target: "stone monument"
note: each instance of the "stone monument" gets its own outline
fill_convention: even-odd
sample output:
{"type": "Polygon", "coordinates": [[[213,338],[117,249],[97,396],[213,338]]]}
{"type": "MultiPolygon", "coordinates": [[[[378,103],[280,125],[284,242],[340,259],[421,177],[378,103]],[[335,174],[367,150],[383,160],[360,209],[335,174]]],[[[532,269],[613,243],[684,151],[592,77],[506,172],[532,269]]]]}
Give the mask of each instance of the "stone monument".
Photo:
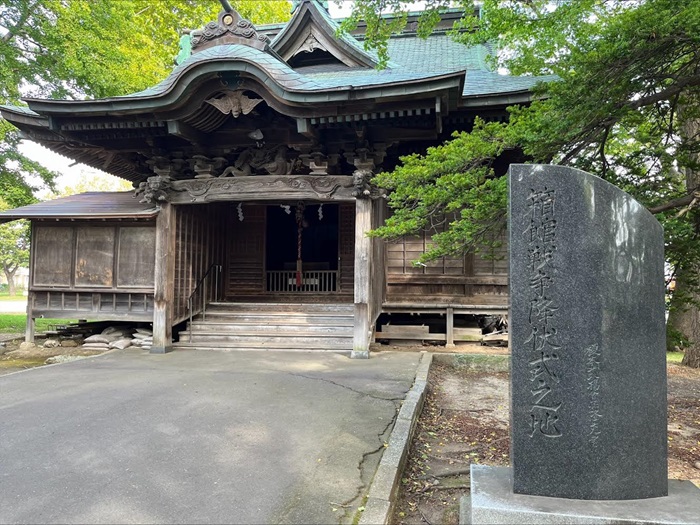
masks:
{"type": "Polygon", "coordinates": [[[535,165],[514,165],[510,167],[509,232],[510,238],[511,468],[472,466],[471,522],[476,523],[638,523],[695,523],[700,521],[700,492],[689,482],[670,482],[667,478],[667,440],[663,232],[661,226],[647,210],[623,191],[599,178],[572,168],[535,165]]]}

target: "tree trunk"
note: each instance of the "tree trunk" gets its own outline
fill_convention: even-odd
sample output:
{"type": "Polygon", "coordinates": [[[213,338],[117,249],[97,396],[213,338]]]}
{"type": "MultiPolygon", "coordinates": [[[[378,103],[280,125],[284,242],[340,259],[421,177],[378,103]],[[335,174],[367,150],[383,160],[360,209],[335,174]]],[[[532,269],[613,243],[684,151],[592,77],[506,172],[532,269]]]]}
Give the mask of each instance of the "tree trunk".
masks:
{"type": "MultiPolygon", "coordinates": [[[[700,269],[699,265],[700,261],[687,260],[677,269],[676,284],[667,325],[667,348],[673,345],[670,341],[677,340],[680,335],[682,339],[682,348],[685,353],[681,364],[695,368],[700,368],[700,282],[698,278],[700,269]]],[[[681,140],[696,141],[700,130],[700,121],[696,118],[691,117],[681,121],[680,130],[681,140]]],[[[700,187],[700,171],[687,166],[684,171],[686,176],[686,186],[689,191],[700,187]]],[[[694,224],[696,236],[700,240],[700,217],[697,208],[688,212],[694,224]]],[[[685,108],[678,106],[678,116],[682,118],[685,108]]]]}
{"type": "Polygon", "coordinates": [[[700,301],[700,295],[697,288],[697,269],[693,263],[688,266],[679,269],[676,278],[676,288],[671,302],[667,328],[667,350],[674,350],[676,346],[685,352],[682,364],[696,368],[700,368],[700,312],[698,308],[700,301]]]}
{"type": "Polygon", "coordinates": [[[6,278],[8,285],[8,293],[10,297],[14,297],[16,294],[16,286],[14,278],[17,270],[19,266],[9,267],[5,265],[3,268],[6,278]]]}

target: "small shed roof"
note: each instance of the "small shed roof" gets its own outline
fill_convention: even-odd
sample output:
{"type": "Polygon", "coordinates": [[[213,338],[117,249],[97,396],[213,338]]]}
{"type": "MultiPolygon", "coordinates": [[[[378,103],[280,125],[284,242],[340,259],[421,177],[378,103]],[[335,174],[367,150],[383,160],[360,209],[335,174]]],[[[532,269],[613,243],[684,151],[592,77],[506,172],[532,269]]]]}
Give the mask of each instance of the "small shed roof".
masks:
{"type": "Polygon", "coordinates": [[[6,211],[0,213],[0,224],[19,219],[71,219],[75,220],[86,219],[150,219],[156,217],[159,211],[158,207],[152,204],[142,203],[135,197],[133,191],[125,192],[90,192],[46,201],[6,211]]]}

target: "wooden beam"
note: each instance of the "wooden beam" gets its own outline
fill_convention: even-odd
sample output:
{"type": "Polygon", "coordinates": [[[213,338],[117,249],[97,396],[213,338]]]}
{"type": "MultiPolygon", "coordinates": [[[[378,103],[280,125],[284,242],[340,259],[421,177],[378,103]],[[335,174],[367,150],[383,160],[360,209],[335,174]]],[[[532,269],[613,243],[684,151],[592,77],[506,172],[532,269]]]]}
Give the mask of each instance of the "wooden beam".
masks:
{"type": "Polygon", "coordinates": [[[371,300],[371,274],[372,243],[366,232],[371,231],[372,221],[372,201],[368,199],[356,199],[356,206],[354,280],[354,323],[353,346],[351,357],[356,358],[368,358],[371,335],[369,304],[371,300]]]}
{"type": "Polygon", "coordinates": [[[167,201],[177,204],[207,203],[221,201],[273,201],[286,200],[293,201],[304,200],[327,201],[354,201],[352,176],[275,175],[234,177],[172,181],[167,201]]]}
{"type": "Polygon", "coordinates": [[[194,145],[204,145],[207,141],[207,136],[198,130],[180,121],[167,121],[167,127],[168,133],[183,139],[194,145]]]}
{"type": "Polygon", "coordinates": [[[388,284],[392,285],[405,284],[451,285],[483,285],[504,286],[508,286],[508,276],[504,275],[465,276],[461,275],[425,274],[395,274],[389,273],[387,277],[388,284]]]}
{"type": "Polygon", "coordinates": [[[172,331],[174,296],[175,254],[175,232],[176,228],[175,213],[175,208],[172,204],[163,203],[156,224],[155,271],[155,285],[153,323],[153,344],[151,348],[151,353],[165,353],[172,350],[172,331]]]}
{"type": "Polygon", "coordinates": [[[305,118],[297,118],[297,132],[302,135],[310,139],[318,140],[318,130],[310,124],[309,120],[305,118]]]}

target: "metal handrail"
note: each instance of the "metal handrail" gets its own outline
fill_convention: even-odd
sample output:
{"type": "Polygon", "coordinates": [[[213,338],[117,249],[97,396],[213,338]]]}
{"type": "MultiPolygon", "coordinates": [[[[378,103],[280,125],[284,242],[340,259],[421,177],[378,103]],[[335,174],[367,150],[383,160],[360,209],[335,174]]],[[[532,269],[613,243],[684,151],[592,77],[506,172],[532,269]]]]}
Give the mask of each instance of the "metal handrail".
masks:
{"type": "Polygon", "coordinates": [[[203,320],[206,320],[206,308],[208,293],[206,293],[207,289],[207,280],[212,270],[215,270],[214,277],[215,277],[214,290],[214,301],[219,300],[219,280],[222,270],[222,265],[218,264],[211,264],[207,270],[197,283],[194,289],[188,298],[187,303],[189,318],[189,342],[192,342],[193,327],[192,327],[194,304],[194,299],[201,287],[206,291],[202,296],[202,307],[201,311],[203,320]]]}

